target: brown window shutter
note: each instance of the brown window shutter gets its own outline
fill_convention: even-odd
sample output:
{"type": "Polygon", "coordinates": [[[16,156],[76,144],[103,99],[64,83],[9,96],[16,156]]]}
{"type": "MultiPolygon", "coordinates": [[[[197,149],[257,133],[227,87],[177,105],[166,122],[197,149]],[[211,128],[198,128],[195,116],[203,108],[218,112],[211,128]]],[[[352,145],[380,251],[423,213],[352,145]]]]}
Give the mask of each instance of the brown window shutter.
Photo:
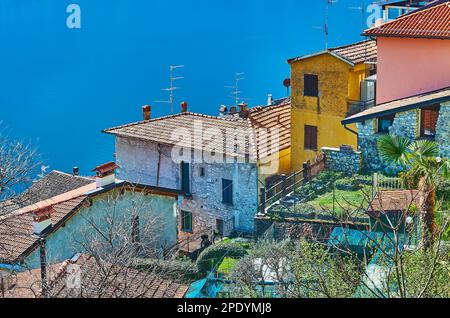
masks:
{"type": "Polygon", "coordinates": [[[317,127],[313,126],[311,126],[311,134],[310,132],[311,140],[311,149],[317,150],[317,127]]]}
{"type": "Polygon", "coordinates": [[[304,130],[304,147],[305,149],[309,149],[310,147],[310,137],[311,139],[310,134],[310,126],[305,125],[304,130]]]}
{"type": "Polygon", "coordinates": [[[318,127],[314,126],[305,125],[304,130],[304,139],[305,137],[304,147],[305,149],[316,150],[317,150],[317,128],[318,127]]]}

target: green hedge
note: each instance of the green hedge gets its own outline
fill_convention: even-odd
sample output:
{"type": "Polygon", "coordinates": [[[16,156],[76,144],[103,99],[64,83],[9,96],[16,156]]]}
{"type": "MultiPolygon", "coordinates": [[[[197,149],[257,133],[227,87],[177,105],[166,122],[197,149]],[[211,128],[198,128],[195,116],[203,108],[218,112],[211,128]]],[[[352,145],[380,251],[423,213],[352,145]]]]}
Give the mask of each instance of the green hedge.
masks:
{"type": "Polygon", "coordinates": [[[205,249],[199,256],[196,262],[196,265],[199,272],[204,274],[211,270],[215,267],[222,261],[224,257],[235,258],[235,259],[240,258],[246,255],[247,253],[246,249],[239,243],[232,242],[230,243],[220,243],[211,246],[205,249]]]}

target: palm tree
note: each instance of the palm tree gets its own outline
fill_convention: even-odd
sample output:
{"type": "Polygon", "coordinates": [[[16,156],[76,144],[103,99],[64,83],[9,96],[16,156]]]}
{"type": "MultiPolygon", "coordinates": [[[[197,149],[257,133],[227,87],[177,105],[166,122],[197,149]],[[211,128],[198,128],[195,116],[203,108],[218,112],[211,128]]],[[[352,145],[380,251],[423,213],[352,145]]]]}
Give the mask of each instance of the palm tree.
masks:
{"type": "Polygon", "coordinates": [[[444,179],[448,179],[450,170],[450,161],[439,158],[439,147],[434,141],[424,140],[411,141],[405,138],[395,136],[385,135],[378,140],[378,149],[380,156],[384,161],[400,165],[404,168],[404,175],[409,184],[421,190],[424,194],[423,211],[420,215],[421,223],[421,232],[423,245],[426,249],[432,245],[436,233],[435,216],[435,190],[438,183],[444,179]]]}

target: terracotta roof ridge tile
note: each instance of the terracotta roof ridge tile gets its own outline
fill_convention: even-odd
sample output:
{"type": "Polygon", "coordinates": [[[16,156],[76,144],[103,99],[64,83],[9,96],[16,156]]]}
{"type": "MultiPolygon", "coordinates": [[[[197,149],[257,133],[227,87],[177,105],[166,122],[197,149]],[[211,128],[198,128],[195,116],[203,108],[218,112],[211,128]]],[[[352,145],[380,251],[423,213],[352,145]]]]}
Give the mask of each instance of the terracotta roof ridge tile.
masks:
{"type": "MultiPolygon", "coordinates": [[[[395,19],[390,21],[388,21],[380,25],[371,27],[372,28],[366,29],[363,33],[363,34],[370,33],[368,32],[379,30],[381,31],[381,28],[397,23],[401,22],[406,19],[411,19],[417,15],[422,14],[424,14],[432,10],[437,10],[442,6],[448,6],[450,9],[450,0],[448,1],[432,5],[434,3],[430,3],[430,6],[425,6],[417,10],[415,10],[407,14],[402,15],[395,19]]],[[[404,30],[403,28],[400,30],[404,30]]],[[[411,29],[414,30],[416,29],[411,29]]]]}

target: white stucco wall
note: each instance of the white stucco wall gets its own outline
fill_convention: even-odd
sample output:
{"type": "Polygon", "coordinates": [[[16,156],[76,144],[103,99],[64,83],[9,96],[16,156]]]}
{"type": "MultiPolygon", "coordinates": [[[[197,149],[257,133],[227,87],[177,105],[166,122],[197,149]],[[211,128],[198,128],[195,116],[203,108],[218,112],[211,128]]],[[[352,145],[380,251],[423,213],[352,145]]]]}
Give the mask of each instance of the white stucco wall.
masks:
{"type": "Polygon", "coordinates": [[[161,155],[159,181],[157,180],[158,172],[158,165],[159,155],[157,143],[147,142],[135,139],[118,137],[116,139],[116,163],[120,166],[116,174],[117,178],[135,183],[172,189],[180,189],[180,165],[172,161],[171,156],[171,147],[164,145],[160,145],[161,155]]]}

